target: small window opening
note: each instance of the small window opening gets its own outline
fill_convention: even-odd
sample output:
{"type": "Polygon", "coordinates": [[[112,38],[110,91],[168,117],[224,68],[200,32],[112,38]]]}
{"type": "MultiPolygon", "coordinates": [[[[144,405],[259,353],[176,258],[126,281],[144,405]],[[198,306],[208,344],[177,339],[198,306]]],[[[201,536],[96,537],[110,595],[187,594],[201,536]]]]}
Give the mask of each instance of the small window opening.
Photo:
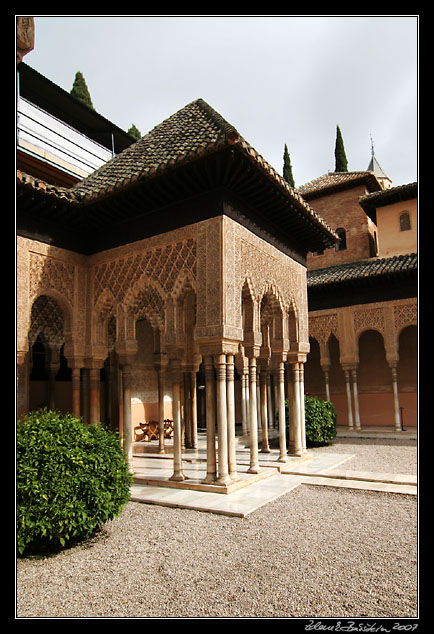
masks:
{"type": "Polygon", "coordinates": [[[409,212],[405,211],[400,214],[400,231],[404,231],[412,229],[411,228],[410,216],[409,212]]]}
{"type": "Polygon", "coordinates": [[[346,250],[347,246],[346,241],[346,230],[343,228],[340,228],[336,229],[335,233],[339,236],[340,240],[336,245],[335,248],[336,251],[341,251],[346,250]]]}

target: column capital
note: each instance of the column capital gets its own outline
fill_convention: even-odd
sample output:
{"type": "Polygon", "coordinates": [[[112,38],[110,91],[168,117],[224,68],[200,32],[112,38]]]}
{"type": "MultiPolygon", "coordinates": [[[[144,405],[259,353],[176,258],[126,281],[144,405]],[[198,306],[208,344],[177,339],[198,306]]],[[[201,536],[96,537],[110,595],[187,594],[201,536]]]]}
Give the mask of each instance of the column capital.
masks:
{"type": "Polygon", "coordinates": [[[290,350],[287,355],[287,362],[294,364],[300,363],[302,364],[306,363],[307,359],[307,355],[306,353],[296,352],[290,350]]]}
{"type": "Polygon", "coordinates": [[[221,354],[225,354],[236,355],[239,351],[239,342],[233,340],[219,338],[204,340],[199,342],[199,351],[202,356],[215,356],[221,354]]]}
{"type": "Polygon", "coordinates": [[[340,364],[344,372],[349,371],[347,372],[357,371],[358,367],[358,363],[353,362],[349,363],[350,362],[345,362],[340,364]]]}

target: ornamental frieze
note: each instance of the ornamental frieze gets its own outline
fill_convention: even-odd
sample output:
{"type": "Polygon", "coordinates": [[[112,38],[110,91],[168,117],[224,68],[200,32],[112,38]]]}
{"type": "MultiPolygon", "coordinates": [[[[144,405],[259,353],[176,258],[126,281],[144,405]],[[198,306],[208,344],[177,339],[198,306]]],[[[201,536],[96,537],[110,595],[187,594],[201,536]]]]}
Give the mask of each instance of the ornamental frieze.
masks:
{"type": "Polygon", "coordinates": [[[94,271],[94,295],[93,300],[95,305],[103,291],[108,288],[117,302],[123,302],[127,292],[142,278],[158,282],[162,289],[169,294],[173,291],[176,282],[182,270],[186,268],[194,280],[196,279],[196,241],[192,238],[185,240],[140,252],[133,253],[118,259],[96,265],[94,271]]]}
{"type": "Polygon", "coordinates": [[[58,292],[73,305],[74,296],[74,285],[75,267],[74,265],[55,258],[43,255],[39,253],[30,253],[30,258],[29,291],[30,297],[34,297],[44,291],[51,289],[58,292]]]}

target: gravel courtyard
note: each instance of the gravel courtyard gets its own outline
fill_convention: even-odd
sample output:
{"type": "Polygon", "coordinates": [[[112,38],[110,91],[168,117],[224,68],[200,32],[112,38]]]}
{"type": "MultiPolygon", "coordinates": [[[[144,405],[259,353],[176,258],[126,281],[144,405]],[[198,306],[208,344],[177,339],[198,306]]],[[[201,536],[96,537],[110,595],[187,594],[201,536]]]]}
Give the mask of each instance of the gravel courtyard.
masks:
{"type": "MultiPolygon", "coordinates": [[[[26,558],[17,560],[16,618],[132,618],[357,618],[417,618],[417,496],[303,485],[244,518],[237,518],[183,509],[175,509],[129,502],[117,519],[108,523],[90,540],[48,558],[26,558]]],[[[340,437],[329,447],[314,450],[356,454],[344,464],[346,469],[417,474],[417,444],[415,440],[348,439],[340,437]]]]}

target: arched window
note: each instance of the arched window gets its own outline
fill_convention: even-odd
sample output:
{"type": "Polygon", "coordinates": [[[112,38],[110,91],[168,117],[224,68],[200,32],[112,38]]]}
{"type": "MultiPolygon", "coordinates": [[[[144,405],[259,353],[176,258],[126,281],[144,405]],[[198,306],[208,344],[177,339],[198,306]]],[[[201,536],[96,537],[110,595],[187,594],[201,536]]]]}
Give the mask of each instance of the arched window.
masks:
{"type": "Polygon", "coordinates": [[[347,250],[345,249],[347,248],[346,241],[346,230],[343,228],[337,228],[335,232],[339,237],[340,238],[340,242],[336,244],[335,249],[337,251],[347,250]]]}
{"type": "Polygon", "coordinates": [[[399,222],[400,220],[400,231],[404,231],[412,229],[411,228],[410,216],[409,212],[405,211],[400,214],[399,222]]]}

